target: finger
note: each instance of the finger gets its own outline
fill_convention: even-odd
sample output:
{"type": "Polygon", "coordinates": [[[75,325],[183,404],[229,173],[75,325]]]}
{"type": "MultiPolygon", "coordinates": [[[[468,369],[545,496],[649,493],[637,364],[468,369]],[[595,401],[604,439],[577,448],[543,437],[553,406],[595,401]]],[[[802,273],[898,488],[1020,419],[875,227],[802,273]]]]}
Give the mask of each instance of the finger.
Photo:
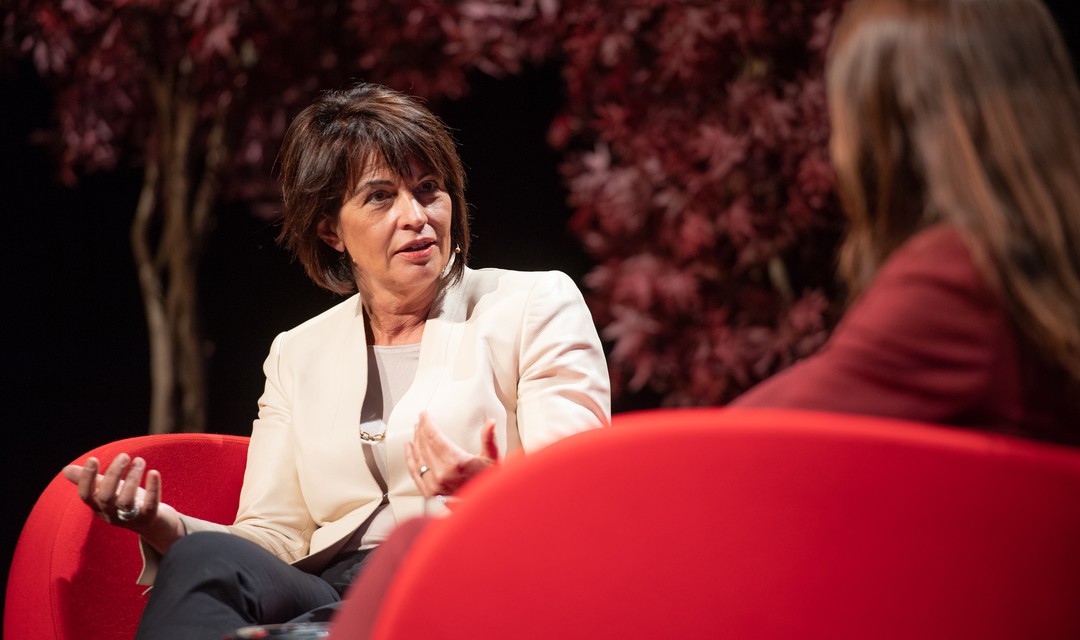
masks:
{"type": "Polygon", "coordinates": [[[117,491],[119,487],[122,475],[130,461],[130,457],[125,453],[121,453],[112,461],[99,482],[95,495],[98,503],[109,510],[113,509],[116,503],[117,491]]]}
{"type": "Polygon", "coordinates": [[[482,428],[481,433],[481,446],[482,454],[494,462],[498,462],[500,458],[500,453],[495,439],[496,423],[495,419],[489,419],[482,428]]]}
{"type": "Polygon", "coordinates": [[[420,412],[414,433],[413,442],[418,448],[426,445],[432,439],[432,431],[436,430],[432,420],[427,412],[420,412]]]}
{"type": "Polygon", "coordinates": [[[131,463],[123,482],[117,494],[115,502],[117,508],[125,510],[131,510],[137,506],[137,494],[145,467],[145,460],[140,457],[136,457],[131,463]]]}
{"type": "Polygon", "coordinates": [[[424,464],[430,465],[434,462],[430,444],[430,436],[427,432],[433,427],[430,418],[426,413],[421,413],[419,422],[416,427],[412,444],[412,453],[417,469],[424,464]]]}
{"type": "Polygon", "coordinates": [[[407,465],[410,475],[418,488],[425,497],[431,497],[431,495],[425,481],[419,471],[420,465],[418,461],[415,444],[406,441],[405,446],[405,454],[407,465]]]}
{"type": "Polygon", "coordinates": [[[84,466],[72,464],[64,467],[61,473],[63,477],[74,484],[78,485],[83,472],[84,466]]]}
{"type": "Polygon", "coordinates": [[[95,501],[94,496],[98,479],[99,462],[97,458],[89,457],[82,469],[78,482],[78,494],[83,501],[96,511],[101,511],[100,505],[95,501]]]}
{"type": "MultiPolygon", "coordinates": [[[[445,447],[440,447],[440,443],[444,439],[441,432],[427,413],[423,412],[417,425],[414,440],[413,454],[417,469],[425,465],[432,470],[444,468],[444,465],[453,464],[453,460],[447,458],[445,447]]],[[[424,474],[425,478],[429,479],[434,476],[431,471],[424,474]]]]}
{"type": "Polygon", "coordinates": [[[450,440],[430,417],[427,413],[422,413],[417,428],[417,436],[416,440],[418,461],[431,467],[437,467],[444,469],[457,464],[468,454],[450,440]]]}
{"type": "Polygon", "coordinates": [[[143,493],[141,511],[145,514],[148,519],[152,519],[156,516],[161,500],[161,494],[162,484],[160,472],[156,470],[149,470],[146,475],[146,485],[143,493]]]}
{"type": "Polygon", "coordinates": [[[427,412],[421,412],[414,437],[414,441],[422,447],[421,452],[426,448],[435,448],[447,440],[441,430],[435,422],[427,412]]]}
{"type": "Polygon", "coordinates": [[[416,445],[411,442],[405,442],[405,453],[407,468],[411,477],[418,488],[424,491],[424,483],[419,472],[419,466],[416,445]]]}

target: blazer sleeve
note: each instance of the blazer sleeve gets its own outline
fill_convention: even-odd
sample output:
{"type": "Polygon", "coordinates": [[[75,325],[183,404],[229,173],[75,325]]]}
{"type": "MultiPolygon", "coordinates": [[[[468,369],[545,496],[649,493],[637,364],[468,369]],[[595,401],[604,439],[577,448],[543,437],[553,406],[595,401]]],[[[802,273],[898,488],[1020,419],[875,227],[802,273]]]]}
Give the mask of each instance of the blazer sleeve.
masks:
{"type": "Polygon", "coordinates": [[[306,554],[309,540],[315,526],[300,486],[292,420],[291,376],[283,350],[290,334],[284,333],[277,337],[264,364],[265,384],[264,392],[258,403],[258,418],[254,421],[248,456],[248,462],[241,491],[236,523],[228,528],[230,532],[251,540],[290,563],[306,554]]]}
{"type": "Polygon", "coordinates": [[[580,292],[569,276],[560,272],[549,272],[535,282],[528,296],[523,316],[522,339],[520,344],[517,419],[523,450],[529,452],[574,433],[610,424],[610,383],[606,361],[591,314],[580,292]]]}
{"type": "MultiPolygon", "coordinates": [[[[296,468],[290,425],[290,401],[286,382],[288,378],[282,363],[282,345],[288,334],[284,332],[275,339],[264,365],[266,381],[264,392],[259,401],[259,414],[254,423],[249,445],[247,464],[239,502],[237,519],[233,525],[224,525],[180,514],[186,533],[202,531],[218,531],[232,533],[253,541],[289,563],[304,556],[315,525],[301,493],[296,468]]],[[[144,563],[137,584],[152,585],[162,555],[140,539],[140,548],[144,563]]]]}
{"type": "Polygon", "coordinates": [[[953,422],[957,416],[977,414],[995,390],[994,378],[1014,354],[1015,344],[1005,310],[977,270],[961,237],[954,229],[943,227],[924,232],[899,249],[880,271],[877,278],[839,324],[822,351],[759,384],[735,400],[731,406],[784,407],[866,414],[936,422],[953,422]]]}

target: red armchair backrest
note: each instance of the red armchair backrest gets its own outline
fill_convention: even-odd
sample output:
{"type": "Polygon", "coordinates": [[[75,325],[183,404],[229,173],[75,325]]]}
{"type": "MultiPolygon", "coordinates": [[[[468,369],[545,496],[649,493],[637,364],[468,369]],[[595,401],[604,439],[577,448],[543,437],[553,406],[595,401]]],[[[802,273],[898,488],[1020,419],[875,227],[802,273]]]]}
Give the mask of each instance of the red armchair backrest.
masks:
{"type": "MultiPolygon", "coordinates": [[[[145,602],[145,587],[134,584],[142,565],[135,533],[105,524],[78,497],[75,486],[59,475],[43,490],[20,534],[8,578],[4,615],[4,638],[15,640],[65,640],[69,639],[124,640],[132,639],[145,602]]],[[[193,516],[224,523],[234,521],[246,461],[248,437],[202,434],[172,434],[135,437],[109,443],[86,453],[73,462],[82,464],[90,455],[107,464],[121,451],[147,459],[148,467],[162,471],[164,501],[193,516]]]]}
{"type": "MultiPolygon", "coordinates": [[[[475,480],[452,515],[430,526],[407,557],[389,591],[374,632],[374,638],[760,638],[1080,638],[1080,451],[986,433],[856,416],[780,410],[681,409],[616,414],[611,428],[573,436],[475,480]]],[[[332,638],[349,640],[347,601],[332,638]]]]}

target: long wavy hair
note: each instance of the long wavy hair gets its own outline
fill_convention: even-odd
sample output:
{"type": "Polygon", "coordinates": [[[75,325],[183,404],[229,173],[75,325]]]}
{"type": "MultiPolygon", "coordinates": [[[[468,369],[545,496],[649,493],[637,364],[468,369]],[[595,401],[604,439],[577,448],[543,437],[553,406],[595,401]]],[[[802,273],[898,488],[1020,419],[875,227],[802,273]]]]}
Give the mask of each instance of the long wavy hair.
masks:
{"type": "Polygon", "coordinates": [[[982,275],[999,293],[1018,330],[1076,381],[1080,381],[1080,92],[1064,42],[1045,6],[1038,0],[853,0],[837,26],[826,70],[833,133],[831,148],[841,200],[851,225],[840,255],[839,272],[855,294],[866,287],[884,260],[909,237],[932,224],[947,222],[960,230],[982,275]]]}

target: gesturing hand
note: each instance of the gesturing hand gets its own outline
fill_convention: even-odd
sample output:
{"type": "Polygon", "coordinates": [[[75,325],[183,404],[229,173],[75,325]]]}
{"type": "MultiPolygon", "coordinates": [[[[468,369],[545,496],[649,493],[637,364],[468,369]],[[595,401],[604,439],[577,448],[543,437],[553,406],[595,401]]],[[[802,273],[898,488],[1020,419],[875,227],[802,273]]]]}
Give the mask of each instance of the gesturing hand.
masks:
{"type": "Polygon", "coordinates": [[[90,457],[84,466],[68,465],[61,471],[65,478],[76,485],[80,497],[97,515],[110,524],[133,530],[142,535],[152,546],[163,552],[185,532],[176,510],[161,502],[161,475],[155,469],[146,472],[146,489],[139,487],[146,467],[145,460],[137,456],[133,461],[127,453],[121,453],[111,463],[103,475],[98,473],[100,464],[96,458],[90,457]]]}
{"type": "Polygon", "coordinates": [[[446,437],[426,412],[422,412],[415,430],[413,440],[406,443],[406,461],[412,478],[425,497],[452,495],[469,480],[480,472],[498,462],[499,454],[495,441],[495,420],[488,420],[481,429],[481,453],[477,455],[470,454],[446,437]]]}

